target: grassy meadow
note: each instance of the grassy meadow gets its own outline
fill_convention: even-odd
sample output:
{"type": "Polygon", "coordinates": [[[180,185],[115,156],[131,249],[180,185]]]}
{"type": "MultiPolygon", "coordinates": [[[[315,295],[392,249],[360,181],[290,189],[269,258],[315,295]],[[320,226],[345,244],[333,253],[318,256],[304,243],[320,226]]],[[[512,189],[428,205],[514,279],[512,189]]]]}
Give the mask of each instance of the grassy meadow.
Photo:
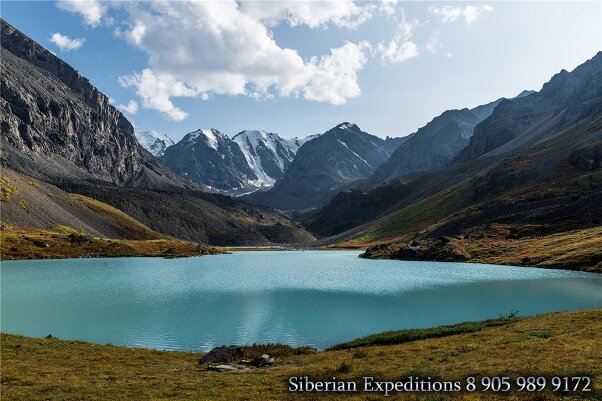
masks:
{"type": "Polygon", "coordinates": [[[213,372],[198,363],[201,353],[135,349],[51,338],[37,339],[3,333],[1,337],[2,377],[2,400],[90,400],[295,400],[369,400],[392,399],[415,400],[600,400],[602,394],[602,308],[575,312],[546,314],[534,317],[516,318],[511,316],[495,320],[498,325],[486,322],[458,325],[456,331],[445,328],[384,333],[336,347],[344,349],[313,352],[309,349],[298,350],[284,346],[268,345],[245,348],[246,357],[266,352],[276,356],[277,367],[234,372],[213,372]],[[379,380],[401,379],[409,375],[459,381],[468,376],[508,376],[515,378],[522,375],[551,376],[589,375],[593,379],[593,391],[588,393],[556,393],[550,392],[497,394],[493,393],[415,394],[398,393],[386,398],[380,393],[288,393],[287,386],[289,376],[307,376],[316,379],[360,380],[364,376],[373,376],[379,380]]]}

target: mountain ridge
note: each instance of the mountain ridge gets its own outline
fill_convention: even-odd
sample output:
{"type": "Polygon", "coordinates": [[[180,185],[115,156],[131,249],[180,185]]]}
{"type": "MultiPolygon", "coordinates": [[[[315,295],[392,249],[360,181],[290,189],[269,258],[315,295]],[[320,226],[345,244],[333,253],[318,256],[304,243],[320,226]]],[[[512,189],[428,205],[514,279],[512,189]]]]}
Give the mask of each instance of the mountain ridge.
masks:
{"type": "Polygon", "coordinates": [[[370,176],[378,166],[386,160],[403,139],[399,138],[382,139],[364,132],[355,124],[344,122],[332,128],[320,136],[307,142],[300,147],[294,159],[281,180],[276,181],[273,188],[264,192],[258,192],[245,196],[245,199],[281,210],[299,210],[315,208],[326,202],[340,190],[353,182],[361,180],[370,176]]]}

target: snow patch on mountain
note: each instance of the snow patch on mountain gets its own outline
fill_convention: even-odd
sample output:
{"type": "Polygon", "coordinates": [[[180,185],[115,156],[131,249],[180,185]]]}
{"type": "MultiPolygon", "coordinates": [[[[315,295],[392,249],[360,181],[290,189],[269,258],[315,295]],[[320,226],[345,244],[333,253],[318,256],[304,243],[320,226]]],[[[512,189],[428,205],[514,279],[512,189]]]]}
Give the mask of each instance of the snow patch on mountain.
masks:
{"type": "Polygon", "coordinates": [[[163,155],[167,147],[174,145],[174,141],[165,134],[157,131],[149,130],[151,131],[139,131],[135,133],[137,139],[140,145],[142,146],[155,156],[159,157],[163,155]]]}
{"type": "Polygon", "coordinates": [[[233,141],[237,143],[244,155],[250,167],[258,178],[248,183],[259,188],[268,188],[273,186],[276,180],[280,179],[294,158],[299,148],[307,141],[313,139],[316,135],[305,138],[285,138],[275,133],[271,133],[263,130],[246,130],[239,133],[233,137],[233,141]]]}

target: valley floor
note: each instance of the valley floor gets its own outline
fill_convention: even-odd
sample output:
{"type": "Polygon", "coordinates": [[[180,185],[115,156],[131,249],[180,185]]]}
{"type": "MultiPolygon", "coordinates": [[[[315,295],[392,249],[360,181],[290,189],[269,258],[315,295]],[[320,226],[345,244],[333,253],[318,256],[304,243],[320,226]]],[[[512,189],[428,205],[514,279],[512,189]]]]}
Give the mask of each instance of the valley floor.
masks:
{"type": "Polygon", "coordinates": [[[590,393],[517,392],[509,394],[480,393],[434,394],[396,394],[389,399],[432,400],[460,399],[479,400],[501,399],[539,400],[602,399],[602,308],[566,313],[555,313],[519,319],[505,318],[501,324],[485,325],[479,329],[445,337],[416,340],[406,338],[401,345],[363,346],[359,348],[294,355],[290,353],[276,357],[277,367],[220,373],[208,371],[206,365],[198,365],[201,353],[171,352],[128,348],[57,339],[37,339],[2,333],[1,338],[2,375],[1,388],[3,400],[218,400],[347,399],[377,400],[384,399],[383,394],[367,393],[289,393],[287,389],[289,376],[308,376],[314,379],[362,380],[362,376],[373,376],[379,380],[393,380],[413,376],[429,376],[443,380],[459,380],[471,376],[560,376],[591,376],[593,387],[590,393]]]}

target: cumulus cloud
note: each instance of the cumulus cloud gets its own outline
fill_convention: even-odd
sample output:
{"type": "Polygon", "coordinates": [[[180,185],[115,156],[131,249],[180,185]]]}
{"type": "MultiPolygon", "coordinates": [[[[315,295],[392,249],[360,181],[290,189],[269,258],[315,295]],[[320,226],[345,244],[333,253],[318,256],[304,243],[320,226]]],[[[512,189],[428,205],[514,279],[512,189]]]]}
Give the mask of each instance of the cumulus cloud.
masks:
{"type": "Polygon", "coordinates": [[[460,17],[463,17],[467,25],[471,24],[484,14],[494,10],[494,8],[488,5],[468,5],[463,7],[445,6],[442,7],[432,6],[428,10],[437,17],[441,22],[446,23],[457,21],[460,17]]]}
{"type": "Polygon", "coordinates": [[[376,3],[357,4],[351,0],[342,0],[338,1],[242,1],[241,6],[241,11],[250,16],[271,26],[277,25],[283,22],[293,27],[303,25],[313,28],[325,26],[330,24],[340,27],[354,28],[364,23],[379,14],[390,15],[394,14],[397,0],[386,0],[376,3]]]}
{"type": "Polygon", "coordinates": [[[57,6],[61,9],[73,13],[81,15],[87,25],[94,27],[100,24],[102,18],[106,11],[106,6],[99,0],[57,0],[57,6]]]}
{"type": "Polygon", "coordinates": [[[382,62],[388,62],[399,63],[410,59],[418,55],[418,48],[416,44],[409,40],[413,35],[413,31],[416,25],[416,21],[412,22],[408,21],[402,10],[401,18],[394,36],[388,43],[382,42],[377,46],[377,51],[380,55],[382,62]]]}
{"type": "Polygon", "coordinates": [[[117,105],[117,108],[123,112],[131,115],[135,115],[137,113],[138,109],[138,104],[135,100],[131,100],[126,104],[121,104],[117,105]]]}
{"type": "MultiPolygon", "coordinates": [[[[263,2],[230,0],[220,1],[169,0],[154,2],[125,1],[119,2],[101,2],[97,0],[58,0],[59,8],[81,15],[88,26],[112,23],[116,35],[148,55],[148,66],[120,77],[120,84],[135,91],[140,98],[140,106],[164,113],[169,120],[181,121],[189,115],[173,103],[177,97],[193,97],[205,100],[218,95],[245,96],[257,99],[267,99],[275,97],[296,97],[339,105],[361,94],[357,75],[367,64],[367,56],[379,54],[385,62],[402,62],[417,55],[417,45],[410,40],[415,23],[407,21],[401,10],[401,22],[397,17],[396,0],[365,3],[349,0],[333,1],[301,1],[263,2]],[[322,55],[304,58],[294,49],[279,46],[273,38],[272,27],[282,24],[315,28],[336,27],[355,28],[376,16],[393,17],[399,22],[395,35],[391,40],[372,47],[366,42],[353,43],[345,42],[322,55]]],[[[131,101],[122,109],[131,111],[139,105],[130,107],[131,101]]]]}
{"type": "Polygon", "coordinates": [[[308,68],[310,71],[311,78],[303,89],[304,97],[309,100],[324,101],[337,105],[344,104],[348,98],[357,97],[362,93],[357,82],[357,72],[363,68],[366,62],[365,50],[369,48],[368,42],[363,42],[356,44],[348,42],[344,46],[335,49],[331,49],[331,54],[320,58],[314,57],[310,62],[308,68]]]}
{"type": "Polygon", "coordinates": [[[60,51],[69,51],[78,49],[83,46],[86,40],[82,38],[72,39],[65,35],[58,33],[53,33],[51,37],[50,36],[50,41],[59,47],[60,51]]]}
{"type": "Polygon", "coordinates": [[[137,93],[141,98],[143,102],[143,106],[147,108],[157,110],[163,113],[170,119],[174,121],[180,121],[187,118],[189,115],[177,107],[170,100],[171,97],[192,97],[197,95],[196,91],[188,87],[182,82],[178,81],[170,75],[166,73],[155,74],[151,69],[145,69],[140,73],[134,73],[130,75],[118,78],[120,83],[123,87],[134,87],[137,93]]]}
{"type": "Polygon", "coordinates": [[[134,4],[123,4],[122,8],[129,17],[120,29],[118,34],[149,55],[149,68],[121,77],[122,86],[134,88],[141,99],[143,107],[157,110],[163,113],[170,119],[178,121],[186,118],[187,114],[173,104],[172,97],[197,97],[205,99],[215,95],[249,96],[260,100],[274,96],[293,96],[315,101],[343,104],[349,99],[360,95],[361,91],[357,82],[357,74],[366,64],[367,43],[346,43],[338,48],[331,49],[329,54],[304,60],[295,50],[278,46],[267,26],[256,18],[243,12],[235,1],[219,2],[174,1],[170,2],[154,2],[141,7],[134,4]]]}

